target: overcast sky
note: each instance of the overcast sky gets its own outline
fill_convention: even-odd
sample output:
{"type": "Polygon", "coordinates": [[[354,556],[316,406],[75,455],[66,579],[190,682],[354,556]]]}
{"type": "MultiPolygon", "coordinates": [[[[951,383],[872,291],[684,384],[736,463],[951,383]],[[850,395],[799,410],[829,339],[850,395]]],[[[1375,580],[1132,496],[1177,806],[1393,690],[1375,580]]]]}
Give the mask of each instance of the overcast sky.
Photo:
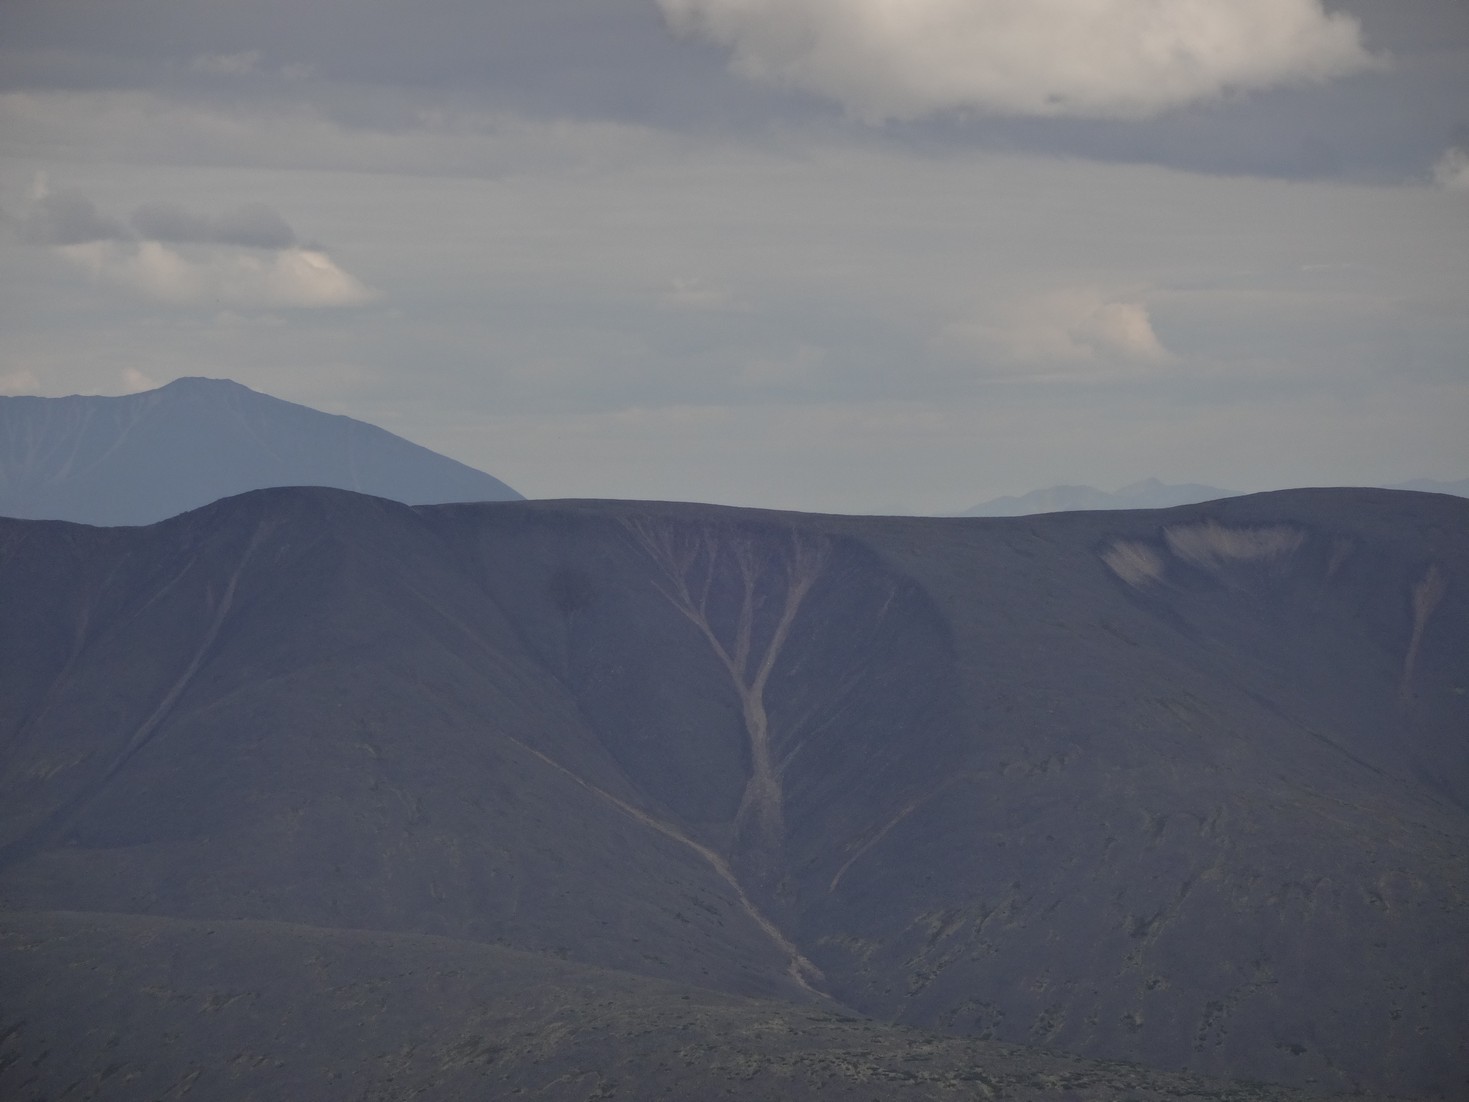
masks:
{"type": "Polygon", "coordinates": [[[1455,0],[515,0],[4,0],[0,23],[0,394],[126,393],[201,374],[369,421],[492,473],[531,497],[671,498],[823,511],[958,511],[987,498],[1065,482],[1112,488],[1149,476],[1238,489],[1469,478],[1469,2],[1455,0]]]}

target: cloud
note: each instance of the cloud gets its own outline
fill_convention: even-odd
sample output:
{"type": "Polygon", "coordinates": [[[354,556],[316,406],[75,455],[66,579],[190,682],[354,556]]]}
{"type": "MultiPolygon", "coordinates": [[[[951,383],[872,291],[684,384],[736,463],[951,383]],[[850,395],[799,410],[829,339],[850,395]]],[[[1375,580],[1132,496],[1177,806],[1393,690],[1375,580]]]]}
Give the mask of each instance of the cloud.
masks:
{"type": "Polygon", "coordinates": [[[159,303],[252,309],[277,307],[306,308],[361,305],[376,295],[319,248],[300,244],[293,228],[273,209],[262,203],[246,204],[217,216],[200,215],[174,203],[154,202],[137,207],[130,218],[131,230],[103,213],[86,197],[73,191],[51,191],[44,177],[38,177],[31,204],[20,221],[20,237],[24,243],[49,247],[67,263],[100,283],[159,303]]]}
{"type": "Polygon", "coordinates": [[[135,210],[129,222],[143,239],[177,243],[216,243],[263,249],[290,249],[298,243],[295,231],[279,214],[263,203],[247,204],[214,218],[195,214],[175,203],[149,203],[135,210]]]}
{"type": "Polygon", "coordinates": [[[38,378],[34,372],[28,369],[17,369],[8,372],[0,373],[0,395],[12,396],[37,394],[41,388],[38,378]]]}
{"type": "Polygon", "coordinates": [[[909,119],[941,110],[958,109],[1011,115],[1141,118],[1234,91],[1329,79],[1377,65],[1362,45],[1359,24],[1349,15],[1325,13],[1319,0],[774,0],[658,0],[666,21],[676,33],[705,39],[731,49],[735,71],[753,80],[803,88],[834,100],[863,120],[909,119]]]}
{"type": "Polygon", "coordinates": [[[1001,374],[1010,371],[1043,378],[1099,377],[1108,374],[1135,374],[1138,370],[1162,367],[1176,359],[1156,335],[1145,303],[1112,298],[1092,289],[1061,289],[994,305],[944,328],[936,341],[940,351],[967,359],[979,359],[1001,374]]]}
{"type": "Polygon", "coordinates": [[[122,370],[121,377],[124,393],[135,393],[155,389],[160,385],[154,379],[135,367],[129,367],[122,370]]]}
{"type": "Polygon", "coordinates": [[[121,224],[101,214],[92,202],[80,194],[70,191],[51,192],[42,181],[38,187],[39,192],[20,223],[20,237],[25,243],[48,246],[68,246],[90,242],[122,239],[129,235],[121,224]]]}
{"type": "Polygon", "coordinates": [[[228,54],[208,53],[195,56],[189,62],[189,71],[214,76],[245,76],[255,72],[259,69],[262,56],[259,50],[248,50],[228,54]]]}
{"type": "Polygon", "coordinates": [[[1432,173],[1434,182],[1443,189],[1453,191],[1469,192],[1469,151],[1458,148],[1449,148],[1436,162],[1432,173]]]}
{"type": "Polygon", "coordinates": [[[1153,364],[1166,362],[1170,357],[1153,330],[1147,308],[1140,303],[1106,302],[1090,310],[1071,327],[1069,335],[1082,348],[1093,354],[1111,357],[1126,362],[1153,364]]]}
{"type": "Polygon", "coordinates": [[[373,299],[373,293],[319,250],[297,247],[264,253],[232,247],[190,253],[157,241],[128,242],[96,241],[66,246],[58,250],[66,260],[100,282],[156,302],[177,305],[203,305],[238,308],[311,308],[360,305],[373,299]]]}
{"type": "Polygon", "coordinates": [[[826,348],[802,343],[796,347],[773,355],[755,356],[746,362],[735,377],[735,382],[740,386],[765,390],[787,390],[812,388],[823,380],[829,357],[826,348]]]}
{"type": "Polygon", "coordinates": [[[665,288],[659,300],[665,306],[673,309],[695,311],[720,311],[736,309],[740,304],[735,295],[727,288],[699,277],[675,277],[665,288]]]}
{"type": "Polygon", "coordinates": [[[291,81],[299,81],[311,78],[316,74],[312,66],[300,63],[271,67],[262,64],[264,57],[260,50],[251,49],[228,53],[207,53],[196,55],[190,59],[187,68],[189,72],[206,77],[233,80],[250,77],[269,76],[291,81]]]}

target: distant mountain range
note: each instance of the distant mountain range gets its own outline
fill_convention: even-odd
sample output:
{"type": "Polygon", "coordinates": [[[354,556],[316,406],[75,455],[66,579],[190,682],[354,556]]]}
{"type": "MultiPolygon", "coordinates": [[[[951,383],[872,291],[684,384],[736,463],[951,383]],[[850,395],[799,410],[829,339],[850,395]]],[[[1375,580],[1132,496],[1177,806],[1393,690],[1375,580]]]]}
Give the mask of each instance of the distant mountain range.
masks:
{"type": "Polygon", "coordinates": [[[119,397],[0,397],[0,515],[30,519],[61,519],[101,525],[135,525],[151,523],[247,490],[278,486],[313,485],[357,491],[410,504],[520,499],[520,495],[497,479],[369,424],[268,396],[226,379],[182,378],[155,390],[119,397]]]}
{"type": "Polygon", "coordinates": [[[145,528],[0,520],[0,1098],[217,1098],[596,1098],[1145,1100],[1286,1099],[1289,1085],[1321,1094],[1463,1098],[1469,995],[1469,501],[1372,489],[1288,491],[1155,511],[1071,513],[1022,521],[821,516],[638,502],[515,502],[415,507],[328,489],[271,489],[234,497],[145,528]]]}
{"type": "Polygon", "coordinates": [[[1456,496],[1469,497],[1469,479],[1464,479],[1453,481],[1444,481],[1428,479],[1418,479],[1407,482],[1396,484],[1387,488],[1400,489],[1421,492],[1441,493],[1456,496]]]}
{"type": "Polygon", "coordinates": [[[1234,496],[1231,491],[1200,484],[1167,484],[1151,477],[1111,493],[1083,485],[1060,485],[1034,491],[1018,496],[1004,496],[974,506],[961,515],[979,517],[1016,516],[1084,510],[1165,508],[1234,496]]]}
{"type": "MultiPolygon", "coordinates": [[[[1019,516],[1071,511],[1168,508],[1236,496],[1236,492],[1202,484],[1167,484],[1155,478],[1147,478],[1110,493],[1085,485],[1060,485],[1034,491],[1018,496],[1002,496],[974,506],[960,515],[979,517],[1019,516]]],[[[1384,488],[1441,493],[1469,497],[1469,479],[1450,482],[1421,479],[1384,488]]]]}

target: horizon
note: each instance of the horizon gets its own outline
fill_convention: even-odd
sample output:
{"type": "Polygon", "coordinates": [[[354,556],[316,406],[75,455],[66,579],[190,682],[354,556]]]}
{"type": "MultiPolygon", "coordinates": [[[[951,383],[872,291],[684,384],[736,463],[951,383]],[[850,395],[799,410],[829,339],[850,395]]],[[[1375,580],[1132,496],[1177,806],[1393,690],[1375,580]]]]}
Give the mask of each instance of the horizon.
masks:
{"type": "Polygon", "coordinates": [[[813,512],[938,514],[1058,485],[1125,487],[1148,478],[1250,491],[1312,485],[1380,485],[1469,478],[1469,12],[1456,0],[1298,0],[1227,8],[1212,31],[1177,20],[1169,7],[1108,0],[1106,48],[1083,32],[1088,5],[1042,25],[1001,5],[862,0],[880,19],[847,22],[813,0],[773,8],[734,0],[523,0],[482,10],[443,0],[409,14],[335,0],[304,10],[257,0],[220,12],[168,0],[141,19],[96,0],[65,7],[24,0],[0,14],[0,322],[0,395],[128,394],[188,376],[228,378],[265,394],[367,422],[501,479],[529,497],[683,500],[813,512]],[[1143,48],[1161,35],[1191,65],[1176,69],[1143,48]]]}
{"type": "MultiPolygon", "coordinates": [[[[1419,477],[1392,483],[1324,483],[1308,485],[1272,485],[1243,490],[1197,483],[1174,483],[1149,475],[1113,489],[1073,481],[1006,493],[955,510],[916,512],[898,506],[869,508],[846,513],[816,509],[783,511],[860,516],[930,517],[959,516],[1019,516],[1068,511],[1165,508],[1223,498],[1312,489],[1382,489],[1440,493],[1469,497],[1469,481],[1419,477]],[[1007,504],[1026,506],[1018,512],[988,512],[984,510],[1007,504]],[[1099,499],[1081,503],[1071,499],[1078,494],[1099,499]],[[1167,491],[1188,490],[1189,496],[1168,495],[1167,491]],[[1061,504],[1048,500],[1061,495],[1061,504]]],[[[114,394],[83,392],[61,395],[0,395],[0,402],[8,398],[57,399],[124,399],[157,393],[181,383],[226,384],[274,401],[300,405],[226,377],[180,376],[151,389],[114,394]]],[[[596,500],[699,504],[759,510],[770,507],[680,498],[623,497],[619,498],[594,498],[566,495],[548,498],[525,497],[527,501],[596,500]]],[[[345,417],[375,430],[381,427],[346,414],[332,414],[302,406],[330,417],[345,417]]],[[[471,467],[475,472],[495,477],[494,472],[471,467]]],[[[418,442],[399,436],[404,442],[423,448],[418,442]]],[[[456,463],[463,461],[433,453],[456,463]]]]}

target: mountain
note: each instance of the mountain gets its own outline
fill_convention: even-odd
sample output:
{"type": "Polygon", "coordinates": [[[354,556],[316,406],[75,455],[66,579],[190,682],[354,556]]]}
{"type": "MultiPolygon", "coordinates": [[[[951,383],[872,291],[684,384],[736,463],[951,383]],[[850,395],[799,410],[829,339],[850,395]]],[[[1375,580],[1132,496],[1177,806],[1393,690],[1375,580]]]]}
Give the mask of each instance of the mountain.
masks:
{"type": "Polygon", "coordinates": [[[1016,496],[1004,496],[976,505],[961,515],[976,517],[1024,516],[1046,513],[1087,510],[1164,508],[1213,500],[1233,496],[1233,492],[1199,484],[1167,484],[1151,478],[1125,486],[1112,494],[1089,486],[1055,486],[1016,496]]]}
{"type": "Polygon", "coordinates": [[[1463,497],[1469,497],[1469,479],[1462,479],[1454,481],[1447,481],[1428,479],[1417,479],[1396,485],[1392,488],[1424,492],[1440,493],[1463,497]]]}
{"type": "MultiPolygon", "coordinates": [[[[1099,510],[1167,508],[1236,496],[1234,492],[1200,484],[1168,484],[1150,478],[1123,487],[1113,494],[1087,486],[1055,486],[1016,496],[1003,496],[977,505],[960,515],[978,517],[1028,516],[1045,513],[1099,510]]],[[[1454,481],[1417,479],[1384,488],[1447,494],[1469,498],[1469,479],[1454,481]]]]}
{"type": "Polygon", "coordinates": [[[0,1096],[158,1098],[196,1083],[208,1097],[458,1097],[527,1091],[531,1097],[1289,1098],[1289,1089],[1450,1099],[1464,1096],[1469,958],[1469,502],[1437,495],[1365,490],[1291,491],[1146,512],[1074,513],[1012,520],[836,517],[632,502],[523,502],[419,507],[320,488],[252,492],[143,528],[0,520],[0,1096]]]}
{"type": "Polygon", "coordinates": [[[101,525],[148,524],[247,490],[276,486],[316,485],[353,490],[412,504],[517,499],[521,496],[497,479],[368,424],[267,396],[228,380],[182,378],[156,390],[119,397],[0,397],[0,515],[32,519],[61,519],[101,525]]]}

